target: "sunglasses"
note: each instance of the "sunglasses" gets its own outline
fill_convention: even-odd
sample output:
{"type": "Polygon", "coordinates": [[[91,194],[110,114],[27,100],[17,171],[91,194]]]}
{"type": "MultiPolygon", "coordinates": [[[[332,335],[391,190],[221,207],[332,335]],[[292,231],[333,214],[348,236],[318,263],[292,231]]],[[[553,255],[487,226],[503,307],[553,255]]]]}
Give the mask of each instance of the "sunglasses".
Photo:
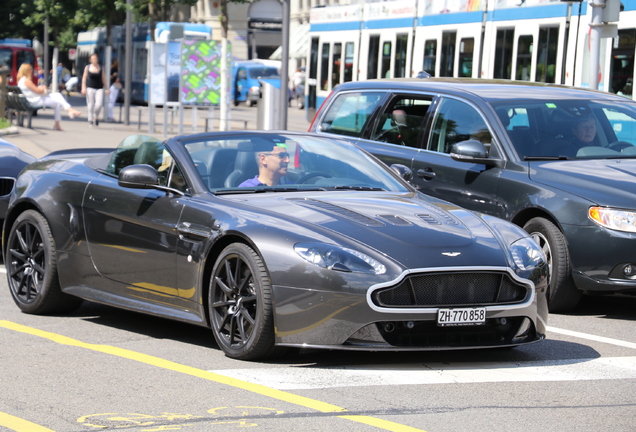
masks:
{"type": "Polygon", "coordinates": [[[287,152],[279,152],[273,153],[275,152],[271,152],[267,153],[261,153],[267,155],[272,155],[277,156],[282,160],[289,158],[290,158],[290,154],[287,152]]]}

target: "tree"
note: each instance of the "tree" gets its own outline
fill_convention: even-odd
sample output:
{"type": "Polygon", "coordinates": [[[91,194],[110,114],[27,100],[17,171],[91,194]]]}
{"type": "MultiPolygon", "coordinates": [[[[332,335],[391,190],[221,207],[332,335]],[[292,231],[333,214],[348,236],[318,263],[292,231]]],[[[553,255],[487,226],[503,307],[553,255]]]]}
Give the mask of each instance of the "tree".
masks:
{"type": "Polygon", "coordinates": [[[0,38],[21,38],[30,39],[41,34],[37,29],[33,27],[25,26],[24,19],[33,13],[35,8],[32,2],[23,4],[21,0],[2,0],[4,13],[0,14],[0,38]]]}

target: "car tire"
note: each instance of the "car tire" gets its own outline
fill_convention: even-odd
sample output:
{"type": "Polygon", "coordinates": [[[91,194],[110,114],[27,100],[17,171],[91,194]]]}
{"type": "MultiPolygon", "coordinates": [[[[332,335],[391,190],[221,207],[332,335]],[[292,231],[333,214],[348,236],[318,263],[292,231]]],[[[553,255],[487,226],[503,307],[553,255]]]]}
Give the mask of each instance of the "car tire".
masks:
{"type": "Polygon", "coordinates": [[[571,310],[576,307],[582,296],[582,292],[576,288],[571,273],[571,265],[567,243],[565,237],[556,225],[545,218],[538,217],[532,219],[525,224],[524,228],[540,246],[546,254],[550,271],[550,279],[548,291],[548,303],[550,312],[565,312],[571,310]]]}
{"type": "Polygon", "coordinates": [[[246,104],[248,107],[252,107],[254,104],[254,102],[249,99],[246,100],[246,104]]]}
{"type": "Polygon", "coordinates": [[[211,326],[217,343],[227,357],[243,360],[254,360],[272,357],[276,354],[271,286],[263,260],[255,251],[245,244],[237,243],[228,246],[222,251],[213,268],[211,276],[208,303],[211,326]]]}
{"type": "Polygon", "coordinates": [[[11,294],[16,304],[23,312],[31,314],[47,314],[68,312],[74,310],[81,304],[82,300],[62,292],[58,279],[55,244],[47,221],[41,214],[33,210],[27,210],[18,216],[11,229],[9,234],[5,253],[6,261],[5,265],[8,277],[8,283],[11,294]]]}

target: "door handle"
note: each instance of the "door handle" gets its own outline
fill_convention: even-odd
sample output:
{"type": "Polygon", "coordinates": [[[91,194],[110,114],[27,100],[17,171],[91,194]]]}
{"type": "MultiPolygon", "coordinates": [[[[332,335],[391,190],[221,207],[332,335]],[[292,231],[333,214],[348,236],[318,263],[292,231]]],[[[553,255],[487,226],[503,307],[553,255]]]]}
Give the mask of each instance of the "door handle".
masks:
{"type": "Polygon", "coordinates": [[[107,200],[107,198],[102,196],[93,195],[89,195],[89,200],[100,203],[105,203],[107,200]]]}
{"type": "Polygon", "coordinates": [[[436,175],[434,171],[430,168],[426,168],[424,169],[418,169],[417,172],[418,177],[422,178],[426,180],[430,180],[434,179],[436,175]]]}

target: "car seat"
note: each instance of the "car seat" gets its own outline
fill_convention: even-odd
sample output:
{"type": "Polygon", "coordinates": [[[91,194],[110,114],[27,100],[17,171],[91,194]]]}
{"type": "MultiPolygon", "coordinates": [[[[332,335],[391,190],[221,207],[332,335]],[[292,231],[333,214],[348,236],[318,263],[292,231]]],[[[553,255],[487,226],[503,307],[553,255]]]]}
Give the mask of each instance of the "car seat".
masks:
{"type": "Polygon", "coordinates": [[[236,187],[244,181],[254,177],[258,174],[258,166],[256,160],[256,149],[252,142],[248,141],[238,143],[236,156],[234,164],[234,170],[229,174],[225,180],[224,186],[229,188],[236,187]]]}

